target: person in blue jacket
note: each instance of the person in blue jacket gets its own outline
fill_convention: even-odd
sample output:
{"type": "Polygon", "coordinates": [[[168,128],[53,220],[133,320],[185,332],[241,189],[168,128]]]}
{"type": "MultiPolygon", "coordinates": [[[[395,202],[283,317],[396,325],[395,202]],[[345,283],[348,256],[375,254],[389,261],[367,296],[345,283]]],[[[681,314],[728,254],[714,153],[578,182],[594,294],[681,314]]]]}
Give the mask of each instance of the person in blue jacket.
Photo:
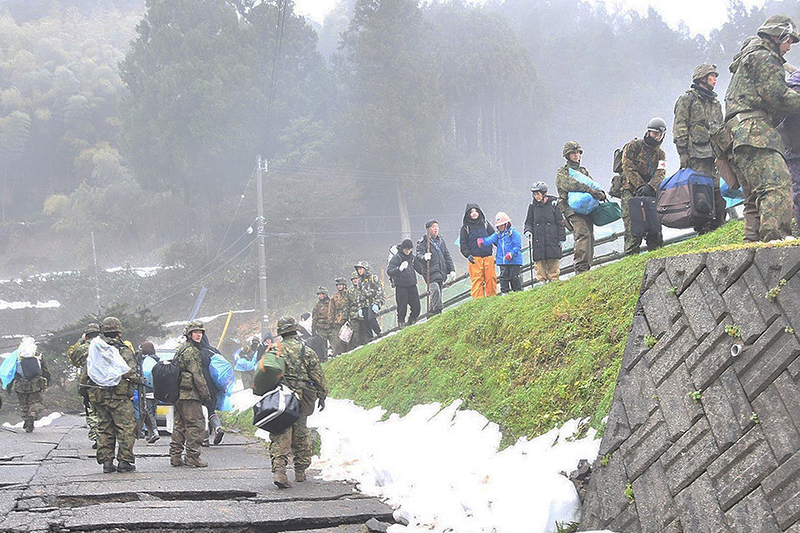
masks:
{"type": "Polygon", "coordinates": [[[523,262],[522,253],[522,238],[519,232],[512,226],[510,218],[505,212],[498,212],[495,218],[496,233],[477,241],[479,246],[496,245],[495,260],[500,269],[500,274],[497,279],[500,285],[501,294],[506,294],[511,291],[522,291],[520,273],[523,262]]]}

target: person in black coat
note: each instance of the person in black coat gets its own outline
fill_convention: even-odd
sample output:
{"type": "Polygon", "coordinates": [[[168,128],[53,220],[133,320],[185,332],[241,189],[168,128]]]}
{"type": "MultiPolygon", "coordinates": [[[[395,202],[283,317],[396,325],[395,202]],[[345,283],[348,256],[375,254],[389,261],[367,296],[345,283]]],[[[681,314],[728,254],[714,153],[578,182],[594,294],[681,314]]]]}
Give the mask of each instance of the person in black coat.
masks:
{"type": "Polygon", "coordinates": [[[443,309],[442,289],[445,281],[452,282],[455,278],[455,266],[445,241],[439,233],[439,223],[435,220],[430,220],[425,224],[426,234],[417,242],[416,251],[415,268],[419,274],[425,278],[428,284],[429,298],[428,314],[433,315],[441,313],[443,309]]]}
{"type": "Polygon", "coordinates": [[[397,314],[398,326],[402,328],[415,322],[420,313],[420,304],[415,267],[414,243],[409,239],[405,239],[398,248],[399,250],[388,263],[387,272],[394,282],[397,307],[397,314]],[[410,313],[408,322],[406,322],[406,313],[410,306],[410,313]]]}
{"type": "Polygon", "coordinates": [[[534,266],[537,279],[542,282],[558,281],[560,273],[560,267],[559,262],[562,255],[562,244],[566,239],[566,231],[562,213],[557,204],[558,198],[547,195],[548,187],[543,181],[535,182],[531,189],[533,198],[528,208],[524,229],[525,234],[531,244],[533,254],[534,266]]]}
{"type": "Polygon", "coordinates": [[[484,239],[496,232],[493,227],[487,220],[480,207],[475,203],[467,203],[459,240],[461,253],[469,262],[468,270],[471,281],[471,297],[475,299],[487,296],[497,295],[497,279],[494,255],[492,246],[480,247],[477,243],[478,239],[484,239]]]}

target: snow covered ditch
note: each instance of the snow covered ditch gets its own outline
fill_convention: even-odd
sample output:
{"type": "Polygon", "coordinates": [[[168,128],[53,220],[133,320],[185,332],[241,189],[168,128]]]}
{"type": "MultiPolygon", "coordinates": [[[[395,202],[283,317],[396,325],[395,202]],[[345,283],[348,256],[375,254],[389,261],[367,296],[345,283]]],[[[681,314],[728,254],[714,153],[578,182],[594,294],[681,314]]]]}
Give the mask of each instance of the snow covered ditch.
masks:
{"type": "MultiPolygon", "coordinates": [[[[384,420],[385,411],[380,408],[366,410],[347,400],[328,399],[325,410],[310,416],[309,425],[318,429],[322,439],[321,455],[315,458],[312,467],[320,470],[322,479],[355,482],[362,493],[381,498],[394,508],[397,521],[408,525],[391,525],[389,533],[448,532],[471,533],[556,533],[556,523],[566,524],[580,519],[581,502],[572,483],[561,473],[574,470],[581,459],[593,460],[597,456],[600,441],[595,439],[596,432],[590,429],[586,438],[572,439],[580,423],[574,420],[532,440],[521,438],[512,446],[499,450],[501,435],[499,427],[475,411],[460,409],[460,400],[444,408],[438,403],[416,406],[405,416],[391,415],[384,420]]],[[[249,390],[234,394],[234,404],[238,410],[249,409],[257,399],[249,390]]],[[[268,441],[268,434],[260,430],[256,434],[268,441]]]]}

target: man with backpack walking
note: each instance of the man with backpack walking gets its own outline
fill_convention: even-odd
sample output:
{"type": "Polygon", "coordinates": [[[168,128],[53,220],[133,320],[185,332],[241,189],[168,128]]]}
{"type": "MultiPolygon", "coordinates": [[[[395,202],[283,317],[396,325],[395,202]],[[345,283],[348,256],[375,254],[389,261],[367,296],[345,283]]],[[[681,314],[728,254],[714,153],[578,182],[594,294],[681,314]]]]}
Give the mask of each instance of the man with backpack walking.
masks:
{"type": "Polygon", "coordinates": [[[294,317],[286,316],[279,319],[277,325],[277,334],[283,337],[278,349],[285,360],[285,369],[282,382],[297,393],[301,400],[301,416],[292,426],[280,433],[270,433],[270,443],[269,447],[274,484],[281,489],[290,488],[291,484],[286,473],[290,453],[294,456],[295,482],[306,482],[306,469],[311,465],[312,449],[310,435],[307,425],[307,418],[313,411],[314,403],[318,401],[319,409],[323,411],[328,393],[322,368],[318,359],[313,350],[305,348],[297,337],[298,325],[294,317]]]}
{"type": "Polygon", "coordinates": [[[719,73],[715,65],[701,64],[694,69],[691,88],[677,99],[674,109],[674,122],[673,137],[680,160],[680,169],[689,168],[714,180],[714,196],[715,218],[701,227],[693,228],[699,233],[706,233],[719,227],[725,222],[726,204],[720,190],[720,178],[716,168],[714,152],[711,143],[711,135],[723,122],[722,107],[714,91],[719,73]]]}
{"type": "Polygon", "coordinates": [[[34,431],[34,422],[41,415],[44,408],[42,394],[47,387],[51,376],[44,359],[38,351],[33,337],[24,337],[21,342],[17,351],[18,355],[17,372],[13,380],[13,389],[17,396],[22,419],[25,432],[29,433],[34,431]]]}
{"type": "Polygon", "coordinates": [[[211,397],[202,369],[201,344],[205,330],[202,322],[192,321],[187,326],[184,333],[186,340],[177,350],[174,357],[180,367],[180,392],[174,407],[173,431],[169,449],[171,466],[180,466],[207,467],[208,463],[200,458],[201,446],[204,439],[205,427],[205,419],[202,408],[203,404],[209,401],[211,397]]]}

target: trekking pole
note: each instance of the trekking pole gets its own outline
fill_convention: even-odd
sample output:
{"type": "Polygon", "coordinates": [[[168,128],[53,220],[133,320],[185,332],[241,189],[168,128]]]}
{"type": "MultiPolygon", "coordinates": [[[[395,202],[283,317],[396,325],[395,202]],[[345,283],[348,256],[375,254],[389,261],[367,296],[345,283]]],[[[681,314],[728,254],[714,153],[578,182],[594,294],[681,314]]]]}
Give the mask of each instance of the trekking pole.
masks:
{"type": "Polygon", "coordinates": [[[430,254],[431,247],[430,246],[430,236],[428,235],[425,237],[427,238],[426,251],[430,258],[427,261],[427,268],[426,281],[428,288],[426,299],[426,305],[428,314],[430,311],[430,267],[431,263],[430,254]]]}
{"type": "Polygon", "coordinates": [[[530,278],[531,288],[534,284],[534,265],[532,245],[533,241],[533,236],[531,231],[529,239],[529,260],[530,278]]]}

